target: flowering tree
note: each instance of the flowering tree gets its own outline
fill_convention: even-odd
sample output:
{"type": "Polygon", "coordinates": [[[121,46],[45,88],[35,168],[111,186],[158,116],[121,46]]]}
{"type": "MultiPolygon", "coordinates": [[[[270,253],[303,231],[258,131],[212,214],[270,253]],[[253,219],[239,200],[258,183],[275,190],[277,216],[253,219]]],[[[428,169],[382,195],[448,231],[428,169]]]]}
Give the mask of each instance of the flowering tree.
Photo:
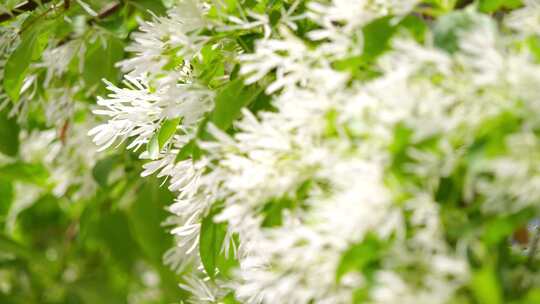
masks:
{"type": "Polygon", "coordinates": [[[0,299],[10,303],[155,303],[327,303],[540,303],[540,273],[538,219],[540,207],[540,3],[536,0],[346,0],[100,1],[8,1],[0,6],[1,113],[0,118],[0,223],[5,226],[0,242],[0,299]]]}

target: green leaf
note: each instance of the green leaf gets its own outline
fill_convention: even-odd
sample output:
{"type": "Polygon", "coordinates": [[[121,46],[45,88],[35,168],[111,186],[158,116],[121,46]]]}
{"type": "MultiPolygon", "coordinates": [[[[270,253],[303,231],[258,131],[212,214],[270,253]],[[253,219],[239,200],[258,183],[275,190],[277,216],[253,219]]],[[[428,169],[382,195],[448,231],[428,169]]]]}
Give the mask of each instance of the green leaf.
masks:
{"type": "Polygon", "coordinates": [[[262,92],[262,88],[254,86],[245,86],[243,83],[243,79],[238,78],[228,83],[221,89],[216,97],[215,103],[216,102],[214,111],[211,114],[210,121],[219,128],[223,130],[227,130],[235,119],[240,115],[242,108],[248,105],[262,92]]]}
{"type": "Polygon", "coordinates": [[[0,168],[0,178],[6,178],[4,179],[14,180],[41,185],[46,185],[49,175],[47,170],[42,165],[38,164],[34,164],[18,162],[5,165],[0,168]]]}
{"type": "Polygon", "coordinates": [[[496,244],[500,242],[506,241],[512,234],[515,231],[520,227],[525,227],[529,221],[534,218],[534,214],[533,210],[529,209],[524,209],[517,213],[511,215],[498,217],[486,222],[484,229],[483,238],[484,242],[488,245],[492,245],[496,244]]]}
{"type": "Polygon", "coordinates": [[[67,218],[65,213],[59,206],[59,202],[56,197],[50,194],[46,194],[41,196],[33,202],[33,204],[19,213],[17,219],[17,223],[21,232],[26,235],[31,235],[34,240],[42,240],[51,236],[51,230],[57,229],[59,227],[66,227],[67,223],[67,218]]]}
{"type": "Polygon", "coordinates": [[[0,179],[0,224],[2,223],[3,219],[8,213],[12,203],[14,196],[14,191],[12,183],[8,180],[4,179],[0,179]]]}
{"type": "Polygon", "coordinates": [[[479,10],[483,12],[491,12],[495,11],[501,7],[504,1],[505,0],[480,0],[479,3],[479,10]]]}
{"type": "Polygon", "coordinates": [[[396,27],[391,24],[392,19],[391,15],[386,17],[380,18],[373,21],[364,26],[362,30],[364,39],[364,46],[363,51],[361,56],[365,62],[376,58],[389,48],[389,43],[391,38],[396,31],[396,27]]]}
{"type": "Polygon", "coordinates": [[[532,36],[528,38],[527,37],[526,44],[529,48],[530,51],[534,58],[536,62],[536,63],[540,63],[540,37],[538,36],[532,36]]]}
{"type": "Polygon", "coordinates": [[[173,119],[169,119],[164,122],[161,127],[158,133],[158,138],[159,150],[161,150],[165,145],[170,138],[175,134],[177,127],[179,124],[181,120],[181,118],[175,118],[173,119]]]}
{"type": "Polygon", "coordinates": [[[401,30],[407,30],[417,41],[421,42],[425,39],[425,34],[428,29],[425,21],[413,15],[409,15],[402,19],[398,24],[394,24],[392,16],[381,17],[370,22],[362,28],[363,36],[363,49],[361,54],[337,60],[333,62],[333,67],[338,70],[343,71],[345,70],[350,71],[355,78],[364,79],[370,79],[379,75],[375,69],[372,63],[383,54],[390,49],[391,45],[390,43],[394,35],[401,30]]]}
{"type": "MultiPolygon", "coordinates": [[[[232,270],[238,268],[239,263],[235,256],[235,252],[234,245],[239,243],[239,239],[237,235],[233,235],[231,239],[231,245],[230,243],[228,255],[224,253],[226,252],[222,252],[218,255],[217,264],[217,268],[219,271],[220,276],[227,278],[232,278],[232,270]]],[[[225,232],[227,229],[226,223],[222,225],[225,232]]]]}
{"type": "Polygon", "coordinates": [[[492,19],[485,15],[469,11],[457,11],[449,14],[445,15],[438,19],[433,30],[434,34],[434,41],[436,46],[450,53],[456,52],[459,48],[459,37],[462,32],[470,31],[472,29],[476,27],[496,27],[492,19]]]}
{"type": "Polygon", "coordinates": [[[124,51],[124,45],[122,41],[111,34],[104,36],[96,37],[92,43],[87,45],[87,51],[85,55],[83,72],[82,77],[84,81],[89,88],[101,88],[103,79],[115,82],[119,76],[118,75],[118,70],[115,66],[116,62],[120,61],[123,57],[124,51]]]}
{"type": "Polygon", "coordinates": [[[535,287],[528,292],[524,298],[524,299],[525,300],[518,302],[522,304],[533,303],[540,303],[540,289],[539,287],[535,287]]]}
{"type": "Polygon", "coordinates": [[[224,297],[220,300],[220,303],[227,304],[239,304],[241,303],[237,301],[234,295],[234,293],[230,292],[224,297]]]}
{"type": "Polygon", "coordinates": [[[281,226],[283,222],[283,213],[285,209],[291,209],[295,202],[287,198],[277,200],[273,200],[265,204],[262,211],[264,218],[262,223],[262,227],[274,227],[281,226]]]}
{"type": "Polygon", "coordinates": [[[201,261],[205,270],[209,277],[214,278],[216,274],[219,256],[226,232],[226,224],[222,223],[214,223],[213,218],[214,214],[212,213],[202,220],[200,231],[199,250],[201,261]]]}
{"type": "Polygon", "coordinates": [[[23,245],[18,243],[2,233],[0,233],[0,252],[7,253],[12,253],[18,256],[29,259],[34,259],[37,255],[33,252],[28,248],[27,248],[23,245]]]}
{"type": "Polygon", "coordinates": [[[130,229],[135,240],[148,258],[157,265],[161,265],[162,260],[162,256],[165,252],[172,244],[172,237],[165,232],[161,225],[168,215],[165,210],[166,204],[174,200],[174,196],[165,188],[160,187],[159,183],[155,178],[145,181],[142,187],[138,190],[135,201],[131,204],[127,210],[127,214],[130,229]]]}
{"type": "Polygon", "coordinates": [[[439,15],[447,13],[452,10],[453,10],[456,5],[461,0],[424,0],[423,3],[428,4],[433,7],[433,12],[431,12],[435,15],[439,15]]]}
{"type": "Polygon", "coordinates": [[[241,46],[244,51],[250,53],[254,52],[255,46],[255,41],[263,37],[263,35],[259,33],[249,33],[247,34],[241,35],[236,38],[237,43],[241,46]]]}
{"type": "Polygon", "coordinates": [[[484,266],[483,268],[475,272],[472,277],[471,283],[471,287],[474,294],[477,300],[477,303],[481,303],[498,304],[503,303],[502,299],[501,288],[500,288],[496,273],[492,266],[484,266]]]}
{"type": "Polygon", "coordinates": [[[160,147],[159,146],[159,132],[156,132],[147,144],[147,149],[150,159],[154,160],[155,159],[159,156],[160,147]]]}
{"type": "Polygon", "coordinates": [[[336,270],[336,280],[339,281],[343,275],[351,271],[360,271],[367,275],[371,274],[373,269],[377,266],[378,261],[381,259],[387,244],[382,241],[376,236],[372,234],[367,234],[361,242],[352,246],[344,253],[336,270]]]}
{"type": "Polygon", "coordinates": [[[161,0],[135,0],[128,2],[132,5],[143,12],[150,11],[155,14],[158,15],[165,15],[166,13],[166,8],[161,0]]]}
{"type": "Polygon", "coordinates": [[[471,27],[473,23],[470,13],[459,11],[460,12],[455,12],[445,15],[438,19],[433,30],[434,34],[434,39],[435,45],[440,48],[445,50],[450,53],[453,53],[458,50],[459,46],[458,35],[459,30],[467,29],[471,27]]]}
{"type": "Polygon", "coordinates": [[[197,144],[195,140],[191,140],[181,148],[177,156],[176,157],[176,162],[180,161],[185,160],[191,157],[197,160],[200,155],[200,149],[197,144]]]}
{"type": "Polygon", "coordinates": [[[422,43],[425,39],[426,33],[429,29],[425,21],[417,16],[415,15],[408,15],[399,22],[398,26],[405,28],[415,39],[417,42],[422,43]]]}
{"type": "Polygon", "coordinates": [[[478,5],[478,9],[482,12],[487,13],[491,13],[503,8],[507,8],[510,9],[518,7],[522,4],[522,0],[480,0],[478,5]]]}
{"type": "Polygon", "coordinates": [[[223,77],[225,73],[225,64],[226,60],[224,59],[223,50],[219,48],[215,48],[210,44],[203,47],[200,52],[200,56],[195,60],[191,63],[196,73],[198,79],[203,83],[207,85],[211,88],[221,87],[224,84],[223,77]]]}
{"type": "Polygon", "coordinates": [[[314,183],[312,180],[307,180],[301,184],[293,195],[289,194],[284,196],[280,198],[276,198],[272,199],[264,205],[261,211],[263,216],[262,227],[272,227],[281,226],[283,222],[283,214],[285,210],[291,210],[300,209],[305,207],[305,200],[307,199],[309,191],[313,187],[314,183]]]}
{"type": "Polygon", "coordinates": [[[113,211],[113,212],[101,215],[99,219],[99,236],[105,247],[121,266],[125,267],[125,269],[130,269],[138,255],[139,250],[138,245],[135,241],[129,229],[129,224],[125,213],[118,211],[113,211]]]}
{"type": "Polygon", "coordinates": [[[110,156],[100,160],[97,162],[92,170],[92,174],[95,180],[101,187],[105,187],[108,185],[108,181],[109,175],[111,172],[115,163],[117,162],[116,156],[110,156]]]}
{"type": "Polygon", "coordinates": [[[159,153],[165,145],[170,138],[175,134],[177,127],[181,121],[181,117],[177,118],[171,119],[165,121],[161,126],[158,131],[156,131],[147,144],[147,149],[150,159],[156,159],[159,155],[159,153]]]}
{"type": "Polygon", "coordinates": [[[11,156],[16,156],[18,152],[19,148],[19,133],[20,129],[15,119],[16,118],[7,118],[7,110],[0,111],[0,152],[6,155],[11,156]]]}
{"type": "Polygon", "coordinates": [[[18,101],[21,92],[20,92],[29,68],[32,61],[39,59],[48,41],[49,31],[49,24],[45,23],[38,26],[34,26],[27,30],[23,36],[21,42],[9,57],[5,64],[4,73],[4,79],[3,83],[4,89],[10,99],[14,102],[18,101]]]}

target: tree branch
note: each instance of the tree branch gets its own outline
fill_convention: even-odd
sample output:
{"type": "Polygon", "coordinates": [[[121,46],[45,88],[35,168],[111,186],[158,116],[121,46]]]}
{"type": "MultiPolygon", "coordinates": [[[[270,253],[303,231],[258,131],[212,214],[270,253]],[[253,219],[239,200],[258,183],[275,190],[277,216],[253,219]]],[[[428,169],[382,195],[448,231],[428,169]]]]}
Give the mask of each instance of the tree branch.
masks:
{"type": "MultiPolygon", "coordinates": [[[[96,23],[109,16],[114,14],[115,13],[122,7],[123,3],[124,2],[120,1],[111,5],[103,10],[99,12],[97,16],[91,19],[87,20],[87,24],[90,25],[96,24],[96,23]]],[[[69,37],[65,37],[64,39],[60,40],[57,46],[60,46],[68,42],[71,38],[69,37]]]]}
{"type": "Polygon", "coordinates": [[[95,23],[113,14],[119,9],[120,9],[122,5],[122,1],[115,3],[106,8],[98,14],[95,18],[88,20],[88,24],[90,25],[95,23]]]}
{"type": "Polygon", "coordinates": [[[31,11],[37,8],[40,4],[44,4],[53,1],[51,0],[41,0],[40,3],[34,0],[29,0],[25,2],[25,3],[15,7],[11,12],[0,14],[0,23],[1,23],[17,16],[25,12],[31,11]]]}

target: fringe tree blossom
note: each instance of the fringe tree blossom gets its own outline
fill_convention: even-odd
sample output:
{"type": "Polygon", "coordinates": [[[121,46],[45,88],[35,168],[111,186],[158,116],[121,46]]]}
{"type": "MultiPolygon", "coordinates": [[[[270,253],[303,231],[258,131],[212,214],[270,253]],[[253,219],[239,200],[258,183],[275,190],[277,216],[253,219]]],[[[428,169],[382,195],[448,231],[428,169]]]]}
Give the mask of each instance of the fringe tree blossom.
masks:
{"type": "Polygon", "coordinates": [[[284,1],[276,8],[269,4],[226,4],[210,2],[181,1],[164,16],[142,25],[128,49],[134,55],[120,64],[126,73],[123,89],[108,83],[109,96],[99,99],[95,114],[109,119],[89,132],[101,150],[128,139],[128,149],[145,149],[139,157],[153,159],[144,166],[143,177],[153,174],[168,179],[169,189],[178,195],[168,210],[173,214],[166,222],[177,243],[164,257],[165,263],[186,276],[181,288],[192,294],[192,303],[219,303],[229,299],[245,303],[469,303],[463,299],[473,296],[477,302],[488,303],[482,280],[497,280],[488,251],[496,244],[505,244],[517,224],[510,221],[526,211],[537,215],[540,183],[538,174],[539,84],[538,50],[527,45],[527,38],[538,44],[538,6],[535,1],[525,1],[526,6],[505,17],[501,25],[472,6],[427,22],[416,16],[427,4],[420,1],[284,1]],[[506,219],[511,228],[503,234],[489,225],[506,219]],[[178,120],[169,132],[170,119],[178,120]]]}

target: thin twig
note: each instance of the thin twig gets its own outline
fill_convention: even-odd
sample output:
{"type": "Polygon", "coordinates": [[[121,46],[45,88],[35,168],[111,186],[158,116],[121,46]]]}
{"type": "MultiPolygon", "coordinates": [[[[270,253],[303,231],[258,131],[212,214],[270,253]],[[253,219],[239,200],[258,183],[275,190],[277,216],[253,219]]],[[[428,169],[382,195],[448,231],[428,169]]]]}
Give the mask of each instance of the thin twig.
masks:
{"type": "Polygon", "coordinates": [[[107,7],[99,13],[98,14],[97,16],[93,18],[88,21],[88,24],[91,25],[113,14],[121,8],[122,4],[121,2],[117,2],[107,7]]]}
{"type": "MultiPolygon", "coordinates": [[[[88,25],[92,25],[97,23],[103,19],[113,14],[120,9],[123,4],[122,1],[115,3],[104,9],[95,17],[91,19],[90,18],[87,22],[88,25]]],[[[71,38],[69,37],[65,37],[64,39],[60,40],[57,46],[59,46],[63,45],[68,42],[71,38]]]]}
{"type": "Polygon", "coordinates": [[[38,2],[34,0],[29,0],[25,2],[25,3],[18,6],[13,9],[13,11],[6,13],[0,14],[0,23],[11,19],[25,12],[31,11],[35,9],[40,5],[45,4],[52,1],[53,0],[42,0],[38,2]]]}
{"type": "Polygon", "coordinates": [[[66,120],[62,126],[59,132],[59,136],[58,136],[62,144],[65,145],[66,143],[67,136],[69,127],[69,120],[66,120]]]}
{"type": "Polygon", "coordinates": [[[33,24],[44,16],[46,15],[54,9],[57,7],[55,5],[51,5],[50,7],[35,18],[26,24],[20,29],[19,34],[19,35],[23,33],[26,29],[32,26],[33,24]]]}

